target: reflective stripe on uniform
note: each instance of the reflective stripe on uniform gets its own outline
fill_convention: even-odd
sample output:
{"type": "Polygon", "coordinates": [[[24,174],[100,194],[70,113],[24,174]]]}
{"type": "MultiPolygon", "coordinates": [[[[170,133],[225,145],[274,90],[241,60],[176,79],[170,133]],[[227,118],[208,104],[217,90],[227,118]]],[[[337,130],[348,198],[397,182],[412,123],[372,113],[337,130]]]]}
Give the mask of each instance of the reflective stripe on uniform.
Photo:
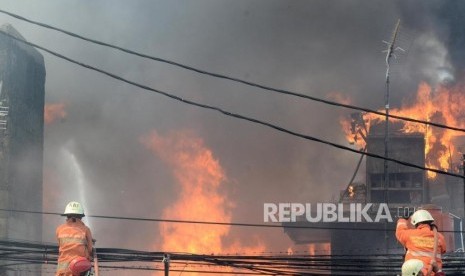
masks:
{"type": "MultiPolygon", "coordinates": [[[[422,251],[414,250],[410,250],[410,248],[407,252],[407,254],[410,254],[411,256],[418,257],[428,257],[433,258],[433,252],[422,251]]],[[[436,258],[441,259],[441,255],[442,254],[438,253],[436,254],[436,258]]]]}
{"type": "Polygon", "coordinates": [[[407,226],[407,223],[402,221],[400,222],[398,222],[396,228],[400,226],[407,226]]]}
{"type": "Polygon", "coordinates": [[[86,239],[74,238],[69,237],[65,237],[63,238],[59,238],[59,242],[61,245],[71,243],[73,243],[87,245],[87,241],[86,239]]]}
{"type": "Polygon", "coordinates": [[[68,268],[69,267],[69,263],[71,262],[59,262],[57,265],[57,271],[64,270],[68,268]]]}

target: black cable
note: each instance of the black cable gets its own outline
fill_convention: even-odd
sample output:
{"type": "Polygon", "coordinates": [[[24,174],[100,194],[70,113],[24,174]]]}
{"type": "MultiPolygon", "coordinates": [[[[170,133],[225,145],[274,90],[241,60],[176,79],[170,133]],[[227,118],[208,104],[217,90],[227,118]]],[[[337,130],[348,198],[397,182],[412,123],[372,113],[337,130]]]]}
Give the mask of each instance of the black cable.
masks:
{"type": "MultiPolygon", "coordinates": [[[[379,253],[363,254],[355,254],[353,253],[324,255],[326,254],[308,254],[311,252],[302,252],[298,254],[292,254],[290,255],[286,252],[243,253],[217,254],[195,254],[179,252],[169,252],[172,262],[176,262],[180,260],[189,261],[203,259],[219,258],[229,260],[241,259],[244,260],[253,260],[258,258],[271,261],[284,259],[289,260],[326,260],[329,256],[340,259],[353,258],[359,258],[363,259],[367,256],[378,257],[392,257],[398,254],[383,254],[379,253]]],[[[24,251],[36,253],[40,253],[44,260],[49,255],[57,256],[58,252],[58,248],[56,244],[40,242],[35,242],[23,240],[6,239],[8,240],[0,240],[0,251],[15,251],[22,254],[24,251]]],[[[115,248],[106,248],[100,247],[98,255],[106,257],[111,256],[111,258],[120,258],[117,256],[132,256],[148,258],[152,260],[161,261],[167,252],[155,251],[145,251],[129,249],[115,248]]],[[[453,254],[464,255],[462,252],[453,254]]],[[[400,248],[390,248],[391,251],[400,248]]],[[[115,259],[107,259],[107,261],[111,261],[115,259]]]]}
{"type": "MultiPolygon", "coordinates": [[[[174,269],[170,269],[170,272],[176,272],[197,273],[218,274],[223,274],[244,275],[274,275],[272,274],[267,274],[252,272],[232,272],[218,271],[196,270],[190,270],[174,269]]],[[[100,267],[108,269],[127,270],[138,270],[157,271],[164,271],[164,269],[160,268],[141,267],[119,266],[99,266],[100,269],[100,267]]]]}
{"type": "MultiPolygon", "coordinates": [[[[20,20],[46,28],[54,30],[79,39],[99,45],[115,49],[129,54],[179,67],[187,70],[214,77],[224,79],[269,91],[288,95],[306,99],[326,104],[365,112],[375,114],[382,116],[386,116],[386,113],[370,109],[347,104],[339,103],[295,92],[269,87],[237,78],[210,72],[165,59],[156,57],[141,53],[104,42],[89,38],[43,23],[31,20],[16,14],[11,13],[0,9],[0,13],[2,13],[20,20]]],[[[392,118],[417,123],[463,132],[465,132],[465,129],[422,120],[415,119],[407,117],[389,114],[388,118],[392,118]]]]}
{"type": "MultiPolygon", "coordinates": [[[[383,227],[383,229],[371,228],[360,228],[338,227],[324,227],[306,226],[292,225],[270,224],[237,223],[231,222],[230,223],[224,222],[201,221],[185,220],[163,219],[152,218],[130,217],[114,216],[92,215],[87,215],[87,217],[95,218],[108,219],[125,220],[136,221],[159,222],[194,224],[214,225],[229,226],[256,227],[271,228],[280,228],[305,229],[312,229],[335,230],[340,230],[351,231],[355,230],[366,231],[386,231],[383,227]]],[[[0,208],[0,211],[8,212],[25,213],[47,215],[61,215],[60,213],[48,212],[30,211],[24,210],[6,209],[0,208]]],[[[446,230],[442,230],[438,232],[445,233],[465,233],[465,231],[446,230]]],[[[394,232],[395,232],[395,229],[387,229],[387,231],[394,232]]]]}
{"type": "MultiPolygon", "coordinates": [[[[211,268],[217,266],[221,266],[242,269],[255,269],[265,272],[274,273],[280,275],[286,274],[297,275],[308,275],[308,273],[318,273],[315,271],[327,271],[345,273],[352,272],[380,272],[391,271],[399,268],[403,259],[400,254],[344,255],[319,255],[315,256],[309,255],[302,256],[286,255],[265,256],[239,255],[218,255],[175,253],[169,253],[172,258],[173,264],[178,265],[189,263],[194,264],[198,267],[206,267],[211,268]]],[[[108,263],[126,262],[161,262],[162,256],[168,252],[151,252],[127,249],[109,248],[102,248],[103,254],[98,255],[99,259],[108,263]]],[[[463,272],[465,267],[463,263],[464,253],[448,253],[443,255],[444,269],[447,271],[463,272]]],[[[52,261],[57,259],[57,254],[43,258],[43,252],[38,251],[36,255],[20,256],[16,258],[9,258],[4,261],[16,262],[20,261],[29,264],[38,264],[40,263],[52,265],[57,263],[52,261]]],[[[0,240],[0,244],[9,248],[10,251],[21,249],[25,250],[35,248],[40,244],[36,242],[20,242],[8,240],[0,240]]],[[[47,244],[42,244],[42,250],[46,250],[51,246],[47,244]]],[[[112,267],[103,264],[101,267],[112,267]]],[[[1,252],[5,248],[0,248],[1,252]]]]}
{"type": "Polygon", "coordinates": [[[74,60],[35,44],[16,37],[0,30],[1,34],[23,43],[44,51],[57,57],[78,65],[100,73],[110,77],[145,90],[150,91],[187,104],[207,109],[216,111],[228,116],[262,125],[279,131],[285,133],[308,140],[332,146],[341,149],[359,154],[363,154],[371,157],[385,160],[410,167],[433,172],[440,174],[452,176],[465,179],[465,176],[432,168],[425,167],[391,158],[387,158],[377,154],[365,152],[327,141],[314,137],[295,132],[273,124],[224,110],[218,107],[195,102],[190,100],[184,99],[178,96],[159,90],[131,81],[103,70],[74,60]]]}

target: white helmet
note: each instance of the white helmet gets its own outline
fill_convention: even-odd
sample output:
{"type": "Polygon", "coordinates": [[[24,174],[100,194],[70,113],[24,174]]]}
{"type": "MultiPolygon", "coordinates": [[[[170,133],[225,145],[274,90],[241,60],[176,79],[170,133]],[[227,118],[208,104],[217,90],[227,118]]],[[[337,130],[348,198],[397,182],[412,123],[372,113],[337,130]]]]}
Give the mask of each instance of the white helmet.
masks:
{"type": "Polygon", "coordinates": [[[434,218],[432,216],[428,211],[424,210],[417,210],[411,217],[411,222],[415,227],[418,223],[425,222],[434,222],[434,218]]]}
{"type": "Polygon", "coordinates": [[[84,214],[84,210],[80,203],[78,202],[73,201],[68,203],[65,209],[63,216],[70,215],[76,215],[85,216],[84,214]]]}
{"type": "Polygon", "coordinates": [[[419,272],[420,272],[424,265],[422,261],[417,259],[411,259],[406,261],[405,261],[403,265],[402,266],[402,276],[417,276],[419,272]]]}

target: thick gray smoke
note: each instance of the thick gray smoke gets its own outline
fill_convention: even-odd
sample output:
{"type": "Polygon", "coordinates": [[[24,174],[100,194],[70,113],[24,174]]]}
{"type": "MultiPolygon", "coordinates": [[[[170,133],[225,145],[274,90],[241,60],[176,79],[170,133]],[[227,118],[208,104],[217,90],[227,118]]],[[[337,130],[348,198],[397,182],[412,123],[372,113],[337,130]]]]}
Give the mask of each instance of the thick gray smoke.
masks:
{"type": "MultiPolygon", "coordinates": [[[[441,69],[457,73],[463,70],[464,51],[463,12],[465,2],[419,1],[206,1],[48,1],[0,1],[2,9],[99,40],[210,71],[233,76],[266,85],[324,98],[331,94],[339,94],[351,99],[353,104],[376,109],[384,106],[385,48],[384,40],[389,40],[397,19],[401,20],[400,44],[407,52],[399,52],[397,60],[393,60],[391,103],[394,107],[415,94],[420,81],[436,81],[441,69]]],[[[176,184],[169,167],[140,143],[140,138],[155,129],[161,136],[172,130],[189,129],[204,141],[222,165],[228,179],[223,191],[236,205],[232,210],[233,221],[263,223],[263,202],[304,202],[329,201],[339,196],[353,172],[358,156],[338,149],[298,138],[261,126],[181,103],[131,86],[61,60],[44,53],[47,73],[46,88],[46,102],[53,103],[62,102],[66,104],[67,117],[46,127],[44,199],[46,211],[61,211],[67,201],[79,198],[82,191],[90,214],[160,218],[162,212],[177,196],[176,184]]],[[[29,41],[140,83],[192,100],[221,107],[227,110],[273,123],[292,130],[347,146],[338,118],[351,114],[350,110],[336,108],[201,75],[171,66],[142,59],[94,45],[1,15],[1,21],[10,23],[29,41]]],[[[155,245],[158,241],[158,224],[103,220],[90,220],[101,246],[156,250],[155,245]]],[[[285,250],[293,244],[281,230],[232,228],[233,236],[244,237],[252,231],[261,234],[269,250],[285,250]]],[[[44,229],[45,240],[52,241],[57,218],[47,218],[49,224],[44,229]]],[[[364,180],[363,173],[357,178],[364,180]]]]}

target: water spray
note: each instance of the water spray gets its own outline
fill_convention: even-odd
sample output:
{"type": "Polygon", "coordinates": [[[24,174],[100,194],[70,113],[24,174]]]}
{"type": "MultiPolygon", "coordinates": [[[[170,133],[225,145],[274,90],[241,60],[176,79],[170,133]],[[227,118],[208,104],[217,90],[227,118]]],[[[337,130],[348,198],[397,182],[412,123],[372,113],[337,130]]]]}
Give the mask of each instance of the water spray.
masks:
{"type": "MultiPolygon", "coordinates": [[[[87,197],[88,193],[87,194],[88,183],[85,177],[81,166],[78,160],[73,152],[67,147],[63,149],[63,155],[65,156],[66,164],[69,166],[67,167],[71,173],[72,178],[75,182],[74,183],[78,190],[78,199],[82,204],[85,208],[85,212],[89,214],[89,206],[87,201],[87,197]]],[[[87,224],[91,229],[91,223],[88,217],[87,220],[87,224]]]]}

